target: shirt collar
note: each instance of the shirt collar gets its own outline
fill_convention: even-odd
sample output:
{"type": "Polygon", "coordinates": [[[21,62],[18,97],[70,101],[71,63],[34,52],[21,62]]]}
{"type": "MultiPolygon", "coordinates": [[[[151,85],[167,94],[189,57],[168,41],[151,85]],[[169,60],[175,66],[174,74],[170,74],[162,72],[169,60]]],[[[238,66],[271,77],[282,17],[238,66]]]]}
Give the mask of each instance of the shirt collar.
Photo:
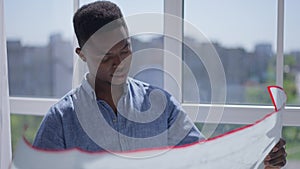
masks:
{"type": "Polygon", "coordinates": [[[88,75],[88,74],[87,72],[84,76],[83,80],[82,81],[82,87],[88,94],[91,98],[96,100],[96,95],[94,89],[90,84],[88,81],[87,77],[88,75]]]}
{"type": "MultiPolygon", "coordinates": [[[[97,100],[97,99],[94,88],[91,85],[88,81],[87,77],[88,75],[88,71],[84,76],[84,77],[82,81],[82,87],[88,94],[91,98],[97,100]]],[[[123,95],[126,95],[128,91],[128,86],[129,84],[132,79],[129,76],[126,81],[126,85],[124,87],[124,91],[123,95]]]]}

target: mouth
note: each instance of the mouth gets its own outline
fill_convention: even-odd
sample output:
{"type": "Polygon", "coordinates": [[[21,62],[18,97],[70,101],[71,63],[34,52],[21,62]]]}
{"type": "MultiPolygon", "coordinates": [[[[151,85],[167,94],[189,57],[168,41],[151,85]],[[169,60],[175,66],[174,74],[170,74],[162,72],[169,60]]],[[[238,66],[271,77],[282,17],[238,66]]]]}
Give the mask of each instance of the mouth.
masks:
{"type": "Polygon", "coordinates": [[[123,78],[127,76],[127,74],[114,74],[113,77],[116,78],[123,78]]]}
{"type": "Polygon", "coordinates": [[[121,71],[123,72],[117,72],[113,74],[112,73],[112,77],[117,78],[122,78],[127,77],[127,74],[129,74],[125,71],[121,71]]]}
{"type": "Polygon", "coordinates": [[[124,68],[117,68],[117,69],[113,71],[112,76],[115,77],[120,77],[127,76],[129,71],[129,68],[122,67],[124,68]]]}

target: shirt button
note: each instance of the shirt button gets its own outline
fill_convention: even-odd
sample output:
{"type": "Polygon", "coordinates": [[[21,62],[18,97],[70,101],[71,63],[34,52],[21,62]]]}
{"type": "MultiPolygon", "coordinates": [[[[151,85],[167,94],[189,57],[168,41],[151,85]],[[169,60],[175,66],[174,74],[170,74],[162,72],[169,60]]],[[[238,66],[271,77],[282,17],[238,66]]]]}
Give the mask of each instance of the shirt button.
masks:
{"type": "Polygon", "coordinates": [[[113,119],[114,124],[116,121],[117,123],[117,119],[113,119]]]}

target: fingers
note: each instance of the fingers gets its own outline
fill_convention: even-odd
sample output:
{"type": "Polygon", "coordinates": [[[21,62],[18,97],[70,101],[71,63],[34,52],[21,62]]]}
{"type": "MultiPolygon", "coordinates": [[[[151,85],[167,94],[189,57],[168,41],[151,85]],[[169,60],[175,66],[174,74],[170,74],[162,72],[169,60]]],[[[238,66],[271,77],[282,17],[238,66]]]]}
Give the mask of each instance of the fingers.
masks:
{"type": "Polygon", "coordinates": [[[285,140],[281,139],[280,140],[275,146],[265,159],[264,162],[265,165],[269,167],[273,167],[273,168],[277,166],[281,167],[285,165],[286,164],[286,160],[287,154],[284,147],[286,143],[285,140]]]}
{"type": "Polygon", "coordinates": [[[274,148],[278,148],[279,149],[285,146],[286,142],[285,140],[281,138],[277,144],[276,144],[274,148]]]}
{"type": "Polygon", "coordinates": [[[276,159],[277,158],[284,157],[284,159],[287,155],[287,154],[284,147],[282,147],[276,151],[273,151],[268,154],[269,155],[271,159],[276,159]]]}
{"type": "Polygon", "coordinates": [[[275,167],[269,166],[265,166],[265,168],[263,169],[280,169],[280,167],[275,167]]]}
{"type": "Polygon", "coordinates": [[[269,166],[265,166],[265,168],[263,169],[280,169],[282,167],[277,167],[269,166]]]}
{"type": "Polygon", "coordinates": [[[286,163],[286,153],[281,156],[274,157],[272,158],[269,156],[268,155],[264,162],[265,165],[268,166],[274,166],[272,167],[277,166],[281,167],[284,166],[286,163]]]}

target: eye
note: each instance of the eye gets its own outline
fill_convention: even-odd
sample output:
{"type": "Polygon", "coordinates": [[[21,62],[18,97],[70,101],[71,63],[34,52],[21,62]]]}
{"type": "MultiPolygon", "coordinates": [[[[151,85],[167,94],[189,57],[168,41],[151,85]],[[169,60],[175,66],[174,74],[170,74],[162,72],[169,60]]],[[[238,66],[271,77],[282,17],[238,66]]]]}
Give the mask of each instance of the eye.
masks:
{"type": "Polygon", "coordinates": [[[111,58],[107,55],[106,55],[102,58],[101,62],[106,62],[111,58]]]}
{"type": "Polygon", "coordinates": [[[125,50],[120,52],[122,53],[120,54],[128,54],[129,52],[129,50],[125,50]]]}

